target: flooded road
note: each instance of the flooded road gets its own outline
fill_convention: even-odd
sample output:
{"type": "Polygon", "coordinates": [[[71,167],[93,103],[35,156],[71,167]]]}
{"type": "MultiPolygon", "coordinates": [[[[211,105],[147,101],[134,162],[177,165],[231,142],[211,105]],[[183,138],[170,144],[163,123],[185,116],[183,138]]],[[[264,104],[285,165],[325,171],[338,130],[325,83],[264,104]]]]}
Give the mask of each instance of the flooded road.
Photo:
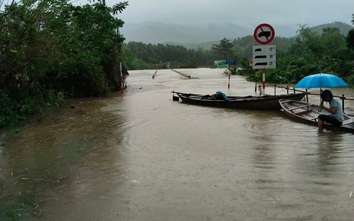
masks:
{"type": "MultiPolygon", "coordinates": [[[[230,95],[254,95],[254,84],[239,76],[231,76],[231,89],[227,90],[227,77],[221,74],[223,70],[211,69],[185,69],[180,71],[192,77],[188,78],[170,70],[159,70],[153,80],[154,70],[131,71],[128,80],[128,87],[124,96],[116,95],[107,98],[74,100],[35,122],[29,123],[18,131],[7,131],[1,134],[0,159],[0,220],[100,220],[104,221],[127,220],[133,221],[148,220],[292,220],[352,220],[354,216],[354,134],[328,131],[322,134],[317,134],[317,128],[291,121],[282,112],[237,110],[194,106],[172,101],[172,90],[184,92],[213,94],[219,89],[230,95]]],[[[334,93],[354,97],[353,89],[334,89],[334,93]]],[[[346,112],[354,113],[354,103],[346,103],[346,112]]],[[[268,86],[265,92],[272,94],[274,89],[268,86]]]]}

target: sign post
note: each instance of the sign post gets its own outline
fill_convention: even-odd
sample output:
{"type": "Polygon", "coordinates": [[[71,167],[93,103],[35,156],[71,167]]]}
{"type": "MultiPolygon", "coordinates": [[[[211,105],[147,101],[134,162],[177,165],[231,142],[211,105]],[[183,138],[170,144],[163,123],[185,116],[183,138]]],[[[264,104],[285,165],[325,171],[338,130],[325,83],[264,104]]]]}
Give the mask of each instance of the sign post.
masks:
{"type": "Polygon", "coordinates": [[[120,61],[120,86],[122,96],[124,93],[124,84],[123,73],[122,68],[122,64],[120,61]]]}
{"type": "Polygon", "coordinates": [[[273,41],[275,34],[274,28],[270,25],[266,23],[262,23],[255,28],[254,33],[254,40],[261,45],[257,45],[253,46],[253,69],[262,69],[262,79],[263,95],[265,91],[265,76],[266,70],[264,69],[271,68],[275,68],[276,66],[276,46],[274,45],[266,45],[273,41]]]}
{"type": "Polygon", "coordinates": [[[231,75],[229,70],[228,77],[228,89],[230,89],[230,77],[231,75]]]}
{"type": "Polygon", "coordinates": [[[231,74],[231,70],[229,69],[231,69],[231,65],[235,65],[235,60],[226,60],[227,68],[225,71],[227,72],[228,76],[228,82],[227,86],[228,84],[228,89],[230,89],[231,74]]]}

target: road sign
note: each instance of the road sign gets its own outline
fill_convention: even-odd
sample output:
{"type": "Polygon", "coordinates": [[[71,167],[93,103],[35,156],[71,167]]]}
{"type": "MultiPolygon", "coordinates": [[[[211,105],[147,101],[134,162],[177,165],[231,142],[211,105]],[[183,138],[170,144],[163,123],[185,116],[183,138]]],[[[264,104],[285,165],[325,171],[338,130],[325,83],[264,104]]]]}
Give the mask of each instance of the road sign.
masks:
{"type": "Polygon", "coordinates": [[[274,45],[254,45],[253,48],[253,63],[252,65],[253,69],[267,69],[276,68],[276,46],[274,45]]]}
{"type": "Polygon", "coordinates": [[[273,27],[271,25],[264,23],[257,26],[254,31],[254,37],[257,42],[262,45],[270,44],[269,43],[273,40],[275,36],[275,32],[273,27]]]}
{"type": "Polygon", "coordinates": [[[235,65],[235,60],[231,59],[232,60],[226,60],[226,63],[230,65],[235,65]]]}

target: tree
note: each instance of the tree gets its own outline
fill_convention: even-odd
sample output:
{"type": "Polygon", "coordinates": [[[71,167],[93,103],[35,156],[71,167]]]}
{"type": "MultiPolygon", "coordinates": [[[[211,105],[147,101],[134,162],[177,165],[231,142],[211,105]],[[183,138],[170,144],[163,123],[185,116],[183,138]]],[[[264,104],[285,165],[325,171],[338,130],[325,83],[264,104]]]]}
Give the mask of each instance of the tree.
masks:
{"type": "Polygon", "coordinates": [[[353,29],[349,31],[348,34],[347,38],[346,39],[348,49],[353,50],[354,52],[354,29],[353,29]]]}
{"type": "MultiPolygon", "coordinates": [[[[346,38],[347,46],[349,50],[351,53],[351,57],[354,58],[354,29],[351,29],[348,33],[347,37],[346,38]]],[[[352,15],[352,22],[354,26],[354,12],[352,15]]]]}
{"type": "MultiPolygon", "coordinates": [[[[124,55],[123,59],[128,68],[133,69],[151,68],[155,68],[161,64],[167,63],[167,62],[171,64],[171,67],[189,68],[193,68],[201,66],[206,66],[212,63],[210,52],[200,49],[188,49],[180,45],[162,44],[153,45],[151,44],[145,44],[141,42],[130,42],[124,45],[124,55]]],[[[160,68],[164,66],[162,65],[160,68]]]]}
{"type": "Polygon", "coordinates": [[[40,112],[40,108],[50,104],[49,100],[61,94],[69,96],[103,96],[111,89],[118,89],[120,82],[117,76],[119,72],[119,63],[122,59],[121,50],[124,38],[117,30],[125,23],[114,16],[126,8],[128,3],[124,2],[108,7],[100,3],[81,6],[74,6],[66,0],[36,0],[31,1],[14,2],[4,7],[4,11],[0,11],[0,104],[7,105],[6,113],[1,112],[6,109],[0,105],[0,127],[10,119],[15,119],[16,117],[1,118],[3,116],[8,116],[12,113],[23,115],[40,112]]]}
{"type": "Polygon", "coordinates": [[[229,40],[225,38],[223,39],[222,39],[218,45],[214,44],[213,43],[212,50],[212,51],[219,55],[221,59],[229,59],[234,57],[232,49],[233,47],[233,43],[229,40]]]}

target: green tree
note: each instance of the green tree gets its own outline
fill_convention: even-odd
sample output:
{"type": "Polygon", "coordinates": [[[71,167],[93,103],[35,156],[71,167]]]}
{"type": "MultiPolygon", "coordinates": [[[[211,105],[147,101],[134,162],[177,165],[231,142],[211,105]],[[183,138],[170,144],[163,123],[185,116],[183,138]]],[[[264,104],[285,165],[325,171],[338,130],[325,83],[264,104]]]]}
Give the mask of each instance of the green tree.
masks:
{"type": "Polygon", "coordinates": [[[233,44],[230,40],[229,40],[225,38],[221,40],[219,44],[213,44],[212,49],[213,52],[219,56],[220,56],[220,59],[229,59],[234,57],[233,50],[232,52],[233,44]]]}
{"type": "Polygon", "coordinates": [[[123,59],[128,68],[133,69],[152,68],[156,68],[158,67],[163,68],[163,64],[167,62],[171,63],[171,67],[190,68],[194,68],[200,66],[206,66],[212,63],[211,58],[210,52],[200,49],[188,49],[180,45],[162,44],[153,45],[151,44],[145,44],[141,42],[130,42],[124,45],[124,54],[126,55],[123,59]]]}
{"type": "MultiPolygon", "coordinates": [[[[121,47],[124,39],[116,30],[123,26],[123,21],[112,16],[116,12],[125,8],[127,3],[119,3],[117,9],[115,5],[111,8],[99,3],[91,5],[86,5],[82,7],[69,5],[69,7],[62,11],[64,17],[60,17],[66,24],[61,24],[66,30],[65,32],[57,33],[61,42],[58,46],[61,55],[60,59],[61,61],[57,67],[55,73],[51,73],[59,84],[59,88],[65,87],[65,91],[70,91],[76,96],[82,96],[103,95],[111,88],[118,88],[115,75],[119,72],[119,64],[121,47]],[[70,23],[65,21],[67,11],[71,14],[70,23]]],[[[48,31],[62,31],[58,29],[48,31]]]]}
{"type": "MultiPolygon", "coordinates": [[[[348,76],[347,79],[349,83],[354,84],[354,29],[351,29],[348,33],[347,38],[346,36],[346,41],[348,49],[348,56],[349,64],[350,68],[347,73],[348,76]]],[[[354,12],[352,15],[352,23],[354,26],[354,12]]]]}
{"type": "MultiPolygon", "coordinates": [[[[352,54],[351,54],[353,57],[354,53],[354,29],[351,29],[348,33],[347,37],[346,38],[347,46],[349,50],[350,50],[352,54]]],[[[354,12],[352,15],[352,23],[354,26],[354,12]]]]}
{"type": "Polygon", "coordinates": [[[123,2],[110,7],[97,3],[91,5],[75,6],[64,0],[35,0],[31,1],[14,2],[4,7],[4,11],[0,11],[0,111],[0,126],[8,124],[10,119],[19,119],[27,115],[40,112],[43,106],[53,105],[55,97],[63,94],[77,96],[100,96],[105,94],[111,89],[118,89],[120,82],[118,78],[119,68],[119,63],[121,59],[121,49],[124,38],[119,34],[118,29],[123,26],[123,21],[114,16],[119,13],[127,7],[128,3],[123,2]],[[14,117],[1,117],[7,115],[14,117]]]}
{"type": "Polygon", "coordinates": [[[354,29],[353,29],[349,31],[348,34],[347,39],[346,37],[347,45],[347,46],[349,50],[354,50],[354,29]]]}

